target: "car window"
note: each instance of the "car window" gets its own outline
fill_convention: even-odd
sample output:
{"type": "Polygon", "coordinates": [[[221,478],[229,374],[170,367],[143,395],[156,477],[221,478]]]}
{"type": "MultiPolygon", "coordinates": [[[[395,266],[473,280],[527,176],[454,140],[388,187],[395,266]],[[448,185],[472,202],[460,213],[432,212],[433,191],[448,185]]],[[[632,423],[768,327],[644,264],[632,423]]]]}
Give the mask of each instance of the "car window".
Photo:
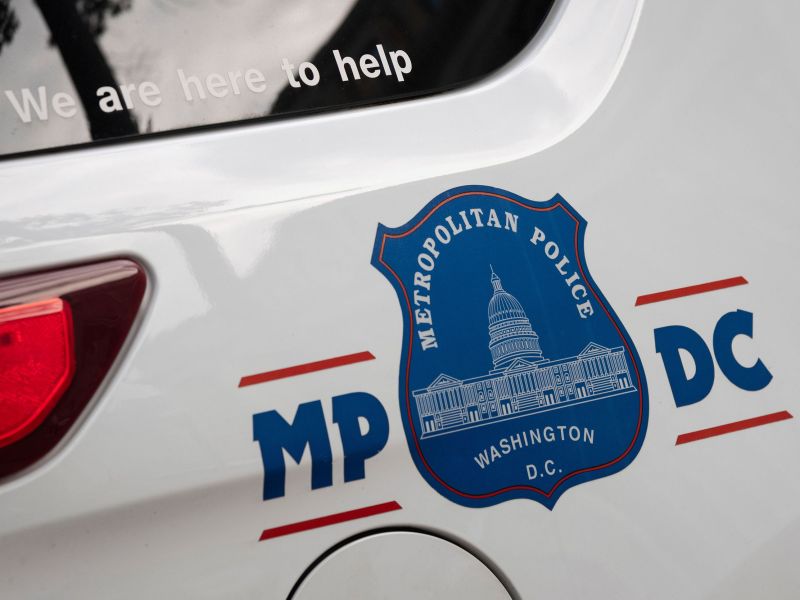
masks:
{"type": "Polygon", "coordinates": [[[530,41],[548,13],[552,0],[357,0],[0,0],[0,155],[11,154],[179,129],[296,114],[396,100],[436,92],[472,81],[502,66],[530,41]]]}

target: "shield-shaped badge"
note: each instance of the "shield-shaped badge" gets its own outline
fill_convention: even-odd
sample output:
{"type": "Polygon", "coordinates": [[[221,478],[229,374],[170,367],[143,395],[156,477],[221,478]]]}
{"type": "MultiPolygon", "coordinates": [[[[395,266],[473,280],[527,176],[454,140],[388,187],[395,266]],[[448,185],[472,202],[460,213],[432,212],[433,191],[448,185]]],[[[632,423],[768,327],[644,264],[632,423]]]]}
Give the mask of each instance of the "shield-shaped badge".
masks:
{"type": "Polygon", "coordinates": [[[546,202],[534,202],[495,188],[467,187],[450,190],[435,198],[408,223],[395,229],[379,225],[371,263],[389,279],[398,295],[404,319],[399,388],[400,407],[410,451],[421,474],[439,492],[459,504],[476,507],[492,505],[513,498],[532,498],[551,509],[568,488],[621,471],[636,456],[645,435],[648,407],[646,381],[637,352],[623,326],[587,270],[583,244],[586,221],[559,195],[546,202]]]}

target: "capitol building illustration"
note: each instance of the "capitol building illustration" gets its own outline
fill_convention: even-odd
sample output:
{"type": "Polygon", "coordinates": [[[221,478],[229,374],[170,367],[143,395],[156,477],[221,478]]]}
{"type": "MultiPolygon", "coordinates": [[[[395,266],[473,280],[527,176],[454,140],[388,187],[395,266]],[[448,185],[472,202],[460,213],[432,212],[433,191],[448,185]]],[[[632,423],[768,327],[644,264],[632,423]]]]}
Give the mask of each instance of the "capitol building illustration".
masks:
{"type": "Polygon", "coordinates": [[[491,277],[493,292],[488,305],[489,346],[494,368],[487,374],[462,380],[442,373],[424,389],[413,391],[422,430],[421,438],[445,434],[494,422],[603,399],[636,390],[631,379],[623,346],[610,348],[591,342],[576,356],[554,359],[545,359],[537,335],[520,302],[503,288],[501,281],[492,268],[491,277]]]}

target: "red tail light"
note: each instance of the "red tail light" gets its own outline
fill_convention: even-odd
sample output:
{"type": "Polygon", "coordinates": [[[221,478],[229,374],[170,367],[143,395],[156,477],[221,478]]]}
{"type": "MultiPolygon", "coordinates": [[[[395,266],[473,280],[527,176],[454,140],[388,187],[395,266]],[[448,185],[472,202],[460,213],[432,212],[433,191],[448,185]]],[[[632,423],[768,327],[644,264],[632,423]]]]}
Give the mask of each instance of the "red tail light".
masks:
{"type": "Polygon", "coordinates": [[[6,446],[25,436],[37,427],[51,410],[71,381],[75,365],[71,311],[68,304],[60,299],[52,299],[8,308],[0,309],[0,411],[0,447],[6,446]]]}
{"type": "Polygon", "coordinates": [[[45,455],[63,438],[84,410],[111,368],[128,334],[138,312],[146,287],[146,277],[143,268],[129,260],[114,260],[106,262],[11,278],[0,282],[0,477],[19,471],[45,455]]]}

